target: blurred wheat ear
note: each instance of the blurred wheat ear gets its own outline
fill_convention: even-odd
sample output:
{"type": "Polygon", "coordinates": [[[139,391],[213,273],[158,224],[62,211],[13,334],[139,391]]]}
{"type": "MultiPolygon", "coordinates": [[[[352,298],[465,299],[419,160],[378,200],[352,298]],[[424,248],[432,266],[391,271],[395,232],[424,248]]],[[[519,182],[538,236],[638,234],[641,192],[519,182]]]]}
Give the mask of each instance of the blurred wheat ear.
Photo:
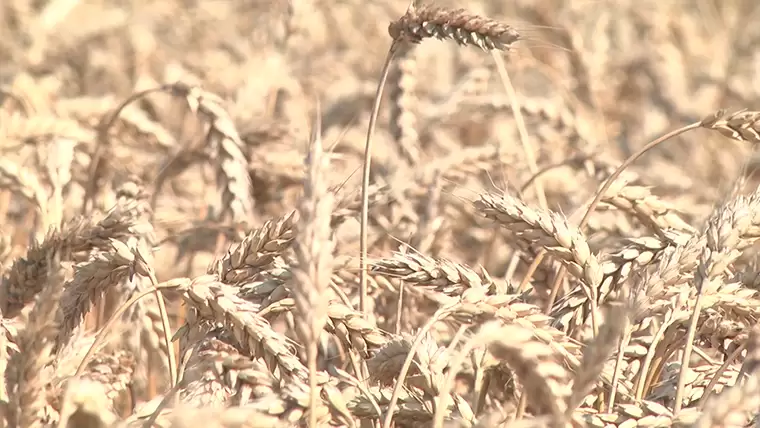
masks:
{"type": "Polygon", "coordinates": [[[424,5],[418,8],[410,7],[405,15],[389,25],[388,32],[394,40],[403,40],[413,43],[419,43],[426,38],[436,38],[440,40],[452,40],[463,46],[468,45],[474,45],[484,50],[507,50],[512,44],[520,39],[519,33],[512,26],[484,17],[471,14],[463,9],[452,10],[430,5],[424,5]]]}
{"type": "Polygon", "coordinates": [[[429,5],[417,6],[415,1],[411,0],[406,13],[397,20],[389,24],[388,31],[392,41],[382,69],[371,113],[366,140],[363,165],[360,246],[360,310],[366,313],[367,295],[367,249],[368,196],[371,156],[371,143],[376,125],[381,100],[394,56],[402,47],[406,47],[410,44],[417,44],[427,38],[436,38],[442,40],[452,40],[462,46],[473,45],[486,51],[497,50],[507,50],[512,44],[520,39],[519,33],[511,26],[494,20],[469,13],[463,9],[450,9],[429,5]]]}
{"type": "Polygon", "coordinates": [[[327,321],[329,300],[328,293],[334,244],[331,239],[330,215],[333,207],[333,198],[328,189],[325,173],[329,163],[323,151],[321,132],[321,113],[318,101],[306,163],[308,174],[304,181],[304,192],[299,205],[300,218],[297,224],[297,238],[294,244],[294,250],[298,266],[293,271],[295,304],[298,310],[295,317],[297,333],[307,348],[310,394],[309,427],[316,427],[318,422],[317,413],[318,392],[317,379],[318,347],[319,336],[327,321]]]}

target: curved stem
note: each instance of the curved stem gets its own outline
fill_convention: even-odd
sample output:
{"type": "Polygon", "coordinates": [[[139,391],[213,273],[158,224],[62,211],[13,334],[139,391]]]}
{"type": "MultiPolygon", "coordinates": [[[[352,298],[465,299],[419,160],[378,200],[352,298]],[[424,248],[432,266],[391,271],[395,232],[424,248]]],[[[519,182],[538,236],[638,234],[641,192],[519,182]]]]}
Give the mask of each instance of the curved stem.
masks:
{"type": "MultiPolygon", "coordinates": [[[[702,120],[685,126],[670,132],[649,143],[625,160],[610,176],[596,194],[586,211],[578,226],[581,231],[585,227],[594,211],[605,193],[622,173],[629,166],[650,150],[668,140],[691,130],[697,129],[702,126],[702,120]]],[[[563,264],[560,268],[555,278],[552,290],[558,287],[566,273],[566,268],[563,264]]],[[[597,331],[596,326],[593,327],[595,337],[597,331]]],[[[548,304],[553,304],[553,301],[548,304]]]]}
{"type": "Polygon", "coordinates": [[[368,296],[367,283],[368,225],[369,195],[368,195],[370,175],[371,153],[371,142],[374,134],[382,96],[393,58],[399,47],[399,42],[394,40],[390,47],[385,60],[376,92],[367,132],[364,155],[362,183],[362,192],[360,230],[360,257],[359,261],[360,277],[360,299],[359,308],[362,313],[366,313],[366,309],[368,296]]]}
{"type": "Polygon", "coordinates": [[[159,314],[162,324],[162,328],[164,332],[163,337],[164,342],[167,349],[168,364],[168,368],[170,376],[171,386],[174,387],[178,381],[178,371],[176,359],[171,339],[171,328],[163,294],[158,287],[159,283],[153,269],[149,269],[149,280],[151,281],[152,289],[156,297],[159,314]]]}
{"type": "Polygon", "coordinates": [[[108,143],[108,132],[115,122],[123,109],[136,100],[155,92],[160,92],[172,89],[174,85],[170,84],[167,84],[135,93],[120,103],[110,116],[107,121],[103,118],[99,124],[97,133],[98,135],[96,148],[89,165],[88,176],[88,182],[85,188],[85,193],[82,206],[82,215],[88,210],[88,203],[96,191],[97,172],[106,147],[108,143]]]}
{"type": "Polygon", "coordinates": [[[616,179],[621,175],[623,171],[647,152],[662,143],[668,140],[691,130],[697,129],[702,126],[702,121],[699,121],[670,132],[649,143],[628,158],[616,169],[597,193],[579,224],[581,230],[588,222],[591,216],[598,205],[604,194],[611,186],[616,179]]]}
{"type": "Polygon", "coordinates": [[[141,299],[150,294],[162,289],[168,289],[177,288],[181,286],[178,282],[173,281],[158,285],[142,291],[137,294],[118,308],[109,319],[97,335],[94,341],[80,363],[74,375],[75,377],[81,375],[86,367],[98,346],[104,341],[111,327],[128,308],[141,299]]]}

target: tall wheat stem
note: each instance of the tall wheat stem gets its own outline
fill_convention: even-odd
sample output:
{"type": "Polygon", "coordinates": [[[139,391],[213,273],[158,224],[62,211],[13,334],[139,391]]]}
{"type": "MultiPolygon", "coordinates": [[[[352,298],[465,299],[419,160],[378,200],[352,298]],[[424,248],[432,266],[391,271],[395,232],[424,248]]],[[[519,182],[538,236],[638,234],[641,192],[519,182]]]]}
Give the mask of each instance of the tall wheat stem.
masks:
{"type": "Polygon", "coordinates": [[[394,40],[390,47],[384,63],[375,96],[369,123],[365,146],[364,157],[362,183],[362,192],[360,230],[360,258],[359,262],[360,276],[360,299],[359,308],[362,313],[366,313],[368,296],[367,283],[368,230],[369,190],[371,156],[371,144],[375,129],[381,101],[384,89],[389,73],[392,61],[400,45],[400,41],[394,40]]]}

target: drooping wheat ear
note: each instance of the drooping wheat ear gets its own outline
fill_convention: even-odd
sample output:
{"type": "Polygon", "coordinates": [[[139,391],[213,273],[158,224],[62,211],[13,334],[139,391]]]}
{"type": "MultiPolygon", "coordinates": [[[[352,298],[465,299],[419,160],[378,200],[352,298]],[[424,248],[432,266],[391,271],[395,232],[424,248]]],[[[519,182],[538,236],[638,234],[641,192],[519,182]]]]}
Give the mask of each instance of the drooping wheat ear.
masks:
{"type": "Polygon", "coordinates": [[[388,31],[393,40],[402,40],[413,43],[418,43],[427,38],[436,38],[442,40],[452,40],[461,45],[475,45],[484,50],[506,50],[513,43],[520,39],[519,33],[512,27],[494,20],[469,13],[463,9],[450,9],[429,5],[423,5],[419,7],[410,7],[402,17],[389,25],[388,31]]]}
{"type": "Polygon", "coordinates": [[[382,386],[391,386],[397,381],[405,382],[406,386],[431,389],[430,385],[426,385],[424,372],[426,368],[421,362],[420,354],[424,354],[426,350],[432,349],[431,356],[436,349],[435,342],[430,335],[425,335],[413,357],[414,363],[407,374],[403,379],[399,378],[400,369],[405,359],[412,349],[413,338],[405,334],[400,335],[389,341],[375,353],[373,357],[367,360],[367,365],[370,385],[376,383],[382,386]]]}
{"type": "MultiPolygon", "coordinates": [[[[551,324],[552,319],[543,313],[541,309],[533,305],[520,301],[515,295],[497,295],[485,297],[482,289],[468,289],[463,293],[462,298],[447,309],[441,309],[449,312],[441,318],[451,318],[458,322],[470,324],[482,324],[490,321],[497,320],[506,324],[518,324],[533,331],[535,339],[551,347],[558,356],[562,358],[563,366],[572,372],[576,372],[581,364],[578,358],[581,354],[580,345],[574,340],[555,328],[551,324]]],[[[612,377],[611,371],[603,368],[601,372],[601,380],[606,384],[610,384],[612,377]]],[[[628,394],[628,386],[623,386],[624,393],[628,394]]]]}
{"type": "Polygon", "coordinates": [[[700,260],[696,277],[698,287],[702,287],[707,281],[723,277],[725,273],[725,267],[730,265],[740,256],[741,252],[755,243],[760,237],[760,186],[749,196],[739,196],[723,206],[712,216],[705,231],[706,245],[700,260]]]}
{"type": "Polygon", "coordinates": [[[587,241],[578,227],[571,226],[566,219],[556,213],[530,207],[519,200],[508,195],[500,196],[489,194],[481,194],[480,199],[474,202],[475,208],[488,218],[494,220],[510,231],[520,240],[530,246],[544,247],[550,254],[558,258],[582,283],[585,291],[593,301],[589,302],[594,305],[603,274],[598,259],[591,251],[587,241]]]}
{"type": "Polygon", "coordinates": [[[611,287],[624,282],[632,273],[634,266],[642,268],[656,264],[660,261],[663,251],[670,246],[683,245],[689,240],[690,234],[669,229],[664,231],[664,237],[658,236],[647,236],[636,238],[627,238],[623,240],[624,245],[618,250],[607,255],[602,263],[602,268],[605,273],[605,280],[609,278],[612,282],[611,287]]]}
{"type": "Polygon", "coordinates": [[[18,339],[19,352],[13,355],[8,364],[9,393],[13,403],[8,407],[11,426],[28,427],[43,427],[40,413],[45,406],[44,385],[51,380],[44,378],[43,368],[54,360],[53,350],[60,320],[58,316],[60,307],[59,303],[63,288],[63,275],[51,275],[43,291],[39,294],[38,299],[29,316],[28,322],[18,339]]]}
{"type": "MultiPolygon", "coordinates": [[[[339,301],[331,301],[327,310],[328,317],[324,330],[333,335],[345,346],[346,350],[354,350],[361,356],[365,358],[369,356],[371,350],[384,346],[387,341],[387,334],[365,318],[362,313],[339,301]]],[[[267,306],[265,310],[269,313],[280,313],[293,310],[295,303],[294,298],[286,297],[267,306]]],[[[264,316],[264,310],[259,314],[264,316]]]]}
{"type": "Polygon", "coordinates": [[[748,111],[745,109],[729,114],[727,110],[720,110],[710,117],[702,121],[702,126],[708,129],[715,130],[727,137],[735,140],[749,142],[755,144],[760,143],[760,112],[752,111],[748,111]]]}
{"type": "Polygon", "coordinates": [[[112,149],[110,142],[110,129],[117,121],[121,112],[130,104],[135,101],[152,93],[164,91],[171,89],[171,85],[164,85],[135,93],[123,101],[114,109],[107,114],[102,114],[96,126],[97,130],[97,145],[89,163],[87,173],[88,181],[85,186],[85,190],[84,201],[81,206],[83,214],[90,208],[92,200],[98,192],[98,182],[108,167],[108,155],[112,149]]]}
{"type": "Polygon", "coordinates": [[[53,232],[40,244],[34,244],[24,257],[17,258],[0,282],[0,308],[6,317],[15,317],[22,308],[40,292],[50,270],[55,268],[47,264],[51,255],[57,254],[61,261],[70,260],[73,253],[90,250],[97,247],[104,248],[110,247],[110,239],[122,240],[145,230],[146,225],[139,220],[140,204],[130,203],[115,206],[104,218],[96,223],[91,219],[75,219],[70,221],[59,231],[53,232]]]}
{"type": "Polygon", "coordinates": [[[656,270],[650,275],[643,277],[642,286],[637,288],[635,299],[641,307],[637,308],[633,323],[639,323],[649,317],[662,313],[663,309],[668,307],[668,301],[672,296],[668,294],[668,290],[675,286],[688,282],[691,277],[691,273],[697,268],[701,252],[706,244],[706,238],[702,235],[693,237],[684,243],[664,249],[656,270]]]}
{"type": "Polygon", "coordinates": [[[664,235],[663,229],[673,229],[693,233],[697,231],[682,219],[678,213],[677,209],[670,204],[661,200],[650,192],[648,187],[640,186],[629,186],[621,180],[612,186],[605,194],[602,201],[619,209],[630,213],[636,217],[646,226],[659,235],[664,235]]]}
{"type": "Polygon", "coordinates": [[[306,162],[308,173],[303,185],[304,189],[299,206],[300,219],[296,226],[297,234],[294,250],[297,266],[292,270],[294,299],[297,310],[295,316],[296,332],[307,348],[310,390],[311,394],[309,418],[309,427],[316,427],[317,423],[316,407],[318,402],[316,377],[317,373],[318,340],[328,318],[329,286],[332,271],[331,267],[334,245],[331,239],[331,213],[333,205],[333,197],[329,191],[326,173],[330,161],[324,156],[321,137],[321,118],[318,104],[315,121],[313,126],[309,152],[306,162]]]}
{"type": "Polygon", "coordinates": [[[197,313],[188,315],[188,323],[199,323],[204,320],[213,321],[223,324],[225,328],[231,331],[242,350],[253,356],[262,357],[273,372],[275,367],[279,369],[281,376],[286,378],[304,382],[308,379],[308,371],[294,354],[291,343],[283,336],[276,333],[265,319],[257,314],[261,307],[236,296],[233,288],[218,281],[218,277],[211,275],[205,275],[193,279],[183,297],[184,301],[191,307],[195,309],[197,313]]]}
{"type": "MultiPolygon", "coordinates": [[[[650,150],[669,140],[687,132],[703,127],[708,127],[710,123],[714,123],[714,119],[718,114],[704,118],[699,121],[690,124],[669,132],[648,143],[636,152],[630,156],[611,174],[605,182],[596,192],[595,196],[587,206],[584,214],[577,227],[581,230],[587,225],[589,220],[605,194],[613,184],[630,165],[650,150]]],[[[563,264],[555,277],[553,289],[557,289],[564,277],[567,267],[563,264]]],[[[592,324],[594,312],[592,307],[592,324]]]]}
{"type": "Polygon", "coordinates": [[[454,40],[463,45],[473,44],[485,50],[505,50],[521,36],[511,27],[489,19],[471,15],[462,10],[450,10],[427,6],[417,8],[413,0],[404,16],[389,24],[388,31],[393,41],[386,56],[378,84],[370,117],[365,145],[362,180],[362,200],[360,224],[360,279],[359,283],[360,293],[360,310],[366,313],[368,302],[367,288],[368,272],[367,266],[368,238],[369,188],[372,140],[374,134],[382,96],[393,59],[400,49],[410,42],[419,43],[422,39],[432,37],[454,40]]]}
{"type": "Polygon", "coordinates": [[[412,285],[442,293],[448,296],[460,296],[464,290],[471,288],[491,288],[493,281],[484,269],[479,273],[465,265],[442,259],[433,259],[420,254],[404,254],[394,251],[393,258],[376,260],[372,262],[372,271],[375,273],[402,280],[412,285]]]}
{"type": "MultiPolygon", "coordinates": [[[[145,144],[152,148],[157,146],[168,151],[177,147],[177,138],[160,123],[155,120],[138,105],[130,104],[120,111],[118,117],[113,125],[114,129],[111,136],[145,144]]],[[[94,135],[94,131],[89,131],[90,128],[97,128],[100,119],[112,112],[113,106],[116,102],[116,98],[112,96],[92,97],[83,96],[79,97],[56,100],[53,108],[59,116],[72,118],[83,125],[85,130],[94,135]]],[[[73,138],[70,134],[67,138],[73,138]]]]}
{"type": "MultiPolygon", "coordinates": [[[[611,254],[607,254],[605,259],[601,264],[601,268],[604,273],[604,277],[599,292],[599,301],[604,303],[612,292],[616,292],[637,269],[642,269],[659,263],[666,248],[678,245],[685,245],[691,236],[671,230],[665,230],[664,234],[668,239],[654,236],[624,239],[625,245],[619,250],[611,254]]],[[[577,289],[568,293],[555,303],[550,314],[554,318],[572,331],[583,325],[586,317],[581,314],[587,304],[583,289],[577,289]]]]}
{"type": "Polygon", "coordinates": [[[61,300],[64,317],[58,343],[62,346],[67,343],[73,330],[78,326],[90,309],[92,304],[98,301],[106,291],[130,275],[130,264],[134,262],[134,257],[127,245],[120,241],[112,240],[110,249],[103,251],[95,251],[87,261],[76,265],[74,277],[67,286],[61,300]]]}
{"type": "Polygon", "coordinates": [[[599,203],[611,186],[630,165],[650,150],[669,140],[687,132],[700,128],[715,130],[733,139],[755,143],[760,142],[757,129],[760,113],[755,112],[741,111],[733,114],[727,115],[725,110],[721,110],[698,121],[669,132],[648,143],[625,160],[609,177],[597,192],[594,198],[588,206],[579,226],[581,229],[585,226],[599,203]]]}
{"type": "MultiPolygon", "coordinates": [[[[348,408],[353,416],[362,420],[367,420],[385,415],[390,415],[395,423],[400,426],[412,426],[419,425],[432,426],[430,422],[433,416],[432,411],[432,406],[425,402],[425,397],[410,389],[406,389],[400,392],[392,410],[389,405],[392,401],[392,393],[389,388],[371,387],[366,395],[359,395],[353,398],[348,404],[348,408]]],[[[450,426],[472,426],[463,424],[454,424],[450,426]]]]}

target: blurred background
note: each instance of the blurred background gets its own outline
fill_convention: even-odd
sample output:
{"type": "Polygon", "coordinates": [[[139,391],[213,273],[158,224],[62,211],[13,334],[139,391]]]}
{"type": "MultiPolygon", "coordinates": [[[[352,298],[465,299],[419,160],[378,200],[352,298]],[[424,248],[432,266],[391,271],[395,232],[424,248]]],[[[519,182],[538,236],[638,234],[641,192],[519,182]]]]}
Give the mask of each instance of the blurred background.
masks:
{"type": "MultiPolygon", "coordinates": [[[[70,181],[65,187],[66,220],[82,212],[87,183],[94,182],[100,191],[94,207],[104,212],[115,204],[114,188],[127,179],[137,181],[155,195],[153,225],[162,250],[156,254],[159,280],[200,274],[248,230],[293,209],[301,191],[308,136],[319,106],[325,147],[332,151],[331,185],[337,196],[335,219],[339,255],[358,255],[358,204],[361,160],[372,101],[389,44],[388,24],[406,11],[408,1],[301,0],[283,1],[61,0],[39,1],[2,0],[0,8],[0,157],[33,170],[55,155],[42,141],[62,134],[75,142],[70,181]],[[157,92],[137,101],[111,129],[111,144],[100,170],[91,169],[98,150],[96,134],[105,117],[133,93],[178,81],[199,85],[219,97],[240,138],[255,203],[254,215],[245,226],[220,218],[218,182],[203,147],[207,131],[182,99],[157,92]]],[[[462,8],[513,25],[524,37],[504,56],[530,140],[522,145],[511,103],[489,53],[428,39],[395,62],[382,107],[373,153],[370,256],[385,257],[405,242],[427,255],[485,267],[496,278],[524,271],[528,263],[473,212],[469,202],[483,191],[518,193],[527,203],[569,215],[582,206],[619,162],[651,139],[724,108],[760,110],[760,3],[752,0],[528,0],[455,2],[439,0],[436,5],[462,8]]],[[[630,180],[670,204],[695,229],[727,194],[757,185],[755,148],[699,129],[668,142],[635,163],[630,180]]],[[[6,267],[45,231],[35,231],[30,199],[5,189],[0,194],[0,219],[4,219],[2,262],[6,267]]],[[[593,251],[618,248],[622,237],[645,236],[646,229],[619,211],[601,209],[591,220],[588,231],[593,251]]],[[[395,310],[396,295],[375,286],[376,306],[395,310]]],[[[380,327],[394,329],[395,314],[375,311],[380,327]]],[[[356,301],[355,277],[345,273],[344,285],[351,301],[356,301]]],[[[415,306],[404,319],[411,327],[419,326],[421,312],[415,306]]],[[[162,389],[153,384],[147,398],[162,389]]]]}

